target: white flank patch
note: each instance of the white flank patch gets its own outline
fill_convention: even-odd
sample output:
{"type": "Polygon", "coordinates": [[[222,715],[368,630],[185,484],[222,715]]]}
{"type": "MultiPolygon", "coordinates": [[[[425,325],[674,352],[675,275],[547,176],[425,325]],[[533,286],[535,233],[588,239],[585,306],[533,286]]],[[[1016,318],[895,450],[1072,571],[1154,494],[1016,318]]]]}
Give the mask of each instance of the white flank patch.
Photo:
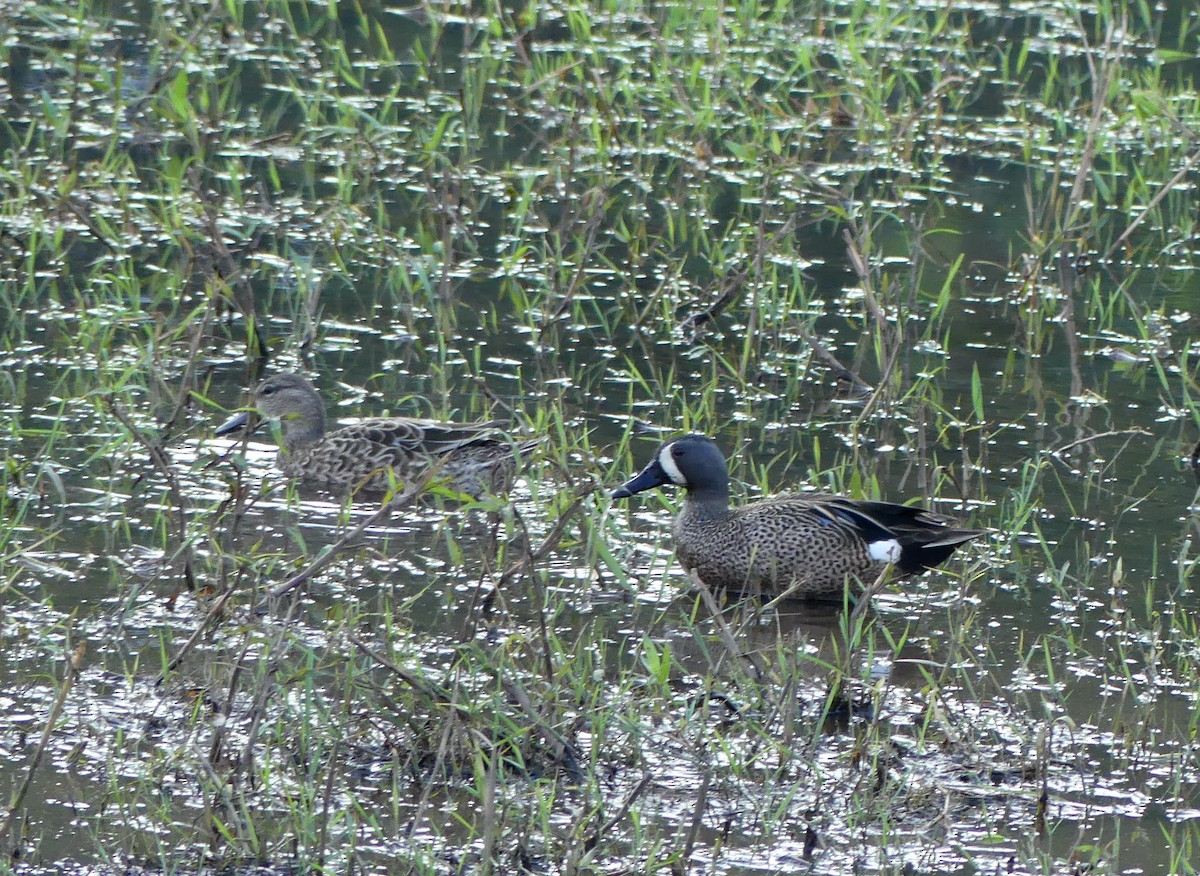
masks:
{"type": "Polygon", "coordinates": [[[867,545],[869,556],[876,561],[894,564],[899,561],[901,554],[901,547],[896,539],[889,539],[872,542],[867,545]]]}
{"type": "Polygon", "coordinates": [[[662,448],[659,458],[659,463],[673,483],[682,487],[686,487],[688,482],[672,459],[671,452],[672,444],[668,444],[662,448]]]}

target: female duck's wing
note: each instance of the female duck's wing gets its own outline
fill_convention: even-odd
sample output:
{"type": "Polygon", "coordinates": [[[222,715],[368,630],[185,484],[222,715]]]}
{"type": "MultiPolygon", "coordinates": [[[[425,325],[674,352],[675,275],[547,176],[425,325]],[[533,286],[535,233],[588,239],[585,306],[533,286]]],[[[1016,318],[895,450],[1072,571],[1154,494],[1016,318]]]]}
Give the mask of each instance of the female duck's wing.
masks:
{"type": "Polygon", "coordinates": [[[507,424],[501,420],[473,423],[457,424],[406,418],[380,418],[367,420],[339,429],[338,434],[354,434],[364,441],[387,448],[398,454],[413,457],[434,457],[449,454],[466,447],[482,444],[501,445],[495,433],[507,424]]]}

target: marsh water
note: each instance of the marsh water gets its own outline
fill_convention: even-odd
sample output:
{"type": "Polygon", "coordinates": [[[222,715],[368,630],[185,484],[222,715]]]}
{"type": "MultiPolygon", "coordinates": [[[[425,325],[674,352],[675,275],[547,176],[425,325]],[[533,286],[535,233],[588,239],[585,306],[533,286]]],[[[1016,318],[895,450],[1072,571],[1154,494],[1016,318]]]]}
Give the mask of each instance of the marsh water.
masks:
{"type": "Polygon", "coordinates": [[[1195,872],[1198,848],[1196,510],[1196,336],[1194,11],[1181,3],[1146,12],[979,3],[955,10],[812,4],[262,4],[2,4],[0,369],[1,785],[10,799],[3,866],[28,872],[694,872],[698,873],[1195,872]],[[781,490],[824,490],[926,504],[989,533],[932,574],[889,584],[866,611],[800,604],[710,611],[670,555],[671,491],[613,504],[605,493],[643,465],[666,435],[710,433],[730,456],[738,501],[781,490]],[[508,421],[513,434],[546,437],[510,496],[470,504],[435,495],[368,521],[381,504],[300,490],[273,471],[271,433],[215,439],[211,431],[264,373],[308,373],[336,419],[392,414],[508,421]]]}

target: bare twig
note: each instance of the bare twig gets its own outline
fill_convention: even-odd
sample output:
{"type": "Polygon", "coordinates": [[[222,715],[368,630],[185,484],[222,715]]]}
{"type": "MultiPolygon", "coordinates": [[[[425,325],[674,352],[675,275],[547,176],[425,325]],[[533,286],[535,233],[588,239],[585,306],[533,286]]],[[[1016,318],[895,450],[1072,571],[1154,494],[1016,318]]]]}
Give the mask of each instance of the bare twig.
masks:
{"type": "Polygon", "coordinates": [[[7,838],[14,818],[28,793],[37,770],[43,758],[53,731],[64,706],[66,699],[81,668],[86,646],[81,642],[73,649],[67,662],[64,677],[57,697],[47,715],[43,730],[21,786],[13,797],[0,828],[0,840],[7,838]]]}
{"type": "MultiPolygon", "coordinates": [[[[358,539],[366,530],[383,519],[394,510],[408,504],[422,492],[426,486],[437,475],[440,465],[427,470],[424,475],[407,485],[402,491],[386,502],[378,509],[345,534],[336,542],[324,550],[303,569],[285,582],[268,592],[267,600],[276,600],[305,583],[317,573],[333,562],[346,546],[358,539]]],[[[259,609],[264,608],[264,604],[260,603],[259,609]]]]}
{"type": "Polygon", "coordinates": [[[651,776],[647,773],[638,783],[625,798],[616,812],[606,820],[584,839],[582,844],[584,849],[589,851],[597,845],[601,838],[620,823],[629,812],[633,804],[640,796],[651,781],[651,776]]]}
{"type": "Polygon", "coordinates": [[[594,484],[587,484],[579,489],[571,503],[559,515],[553,526],[536,548],[525,550],[521,558],[510,564],[501,574],[491,593],[500,591],[522,575],[526,573],[552,553],[557,547],[567,526],[578,512],[584,500],[600,488],[594,484]]]}
{"type": "Polygon", "coordinates": [[[180,542],[180,550],[184,552],[184,575],[188,588],[194,588],[193,557],[188,536],[189,505],[176,473],[173,471],[160,443],[149,438],[135,425],[113,395],[109,394],[102,397],[110,411],[132,436],[146,451],[154,467],[165,479],[172,504],[175,510],[174,517],[180,542]]]}
{"type": "MultiPolygon", "coordinates": [[[[449,703],[452,707],[443,726],[434,765],[431,774],[435,776],[440,774],[448,752],[455,723],[460,714],[466,713],[466,708],[458,706],[457,699],[459,688],[456,682],[454,689],[454,698],[449,703]]],[[[431,781],[425,783],[407,832],[411,836],[419,827],[425,816],[431,794],[438,783],[431,781]]]]}
{"type": "Polygon", "coordinates": [[[758,655],[741,647],[737,636],[726,619],[725,614],[715,595],[694,569],[689,575],[699,591],[702,599],[715,625],[722,642],[730,656],[736,660],[743,659],[753,668],[755,680],[760,680],[765,677],[766,669],[758,655]]]}
{"type": "Polygon", "coordinates": [[[1057,455],[1077,446],[1104,438],[1122,435],[1136,435],[1149,436],[1154,434],[1146,430],[1138,428],[1129,428],[1131,429],[1113,430],[1095,434],[1072,441],[1053,449],[1046,451],[1048,454],[1057,455]]]}
{"type": "Polygon", "coordinates": [[[1129,224],[1117,239],[1104,254],[1103,261],[1107,262],[1112,258],[1116,250],[1120,248],[1132,234],[1146,219],[1162,200],[1175,190],[1181,179],[1188,175],[1200,160],[1200,149],[1190,155],[1176,174],[1168,181],[1161,186],[1158,191],[1145,207],[1129,224]]]}
{"type": "Polygon", "coordinates": [[[444,690],[431,684],[422,678],[404,669],[370,648],[363,642],[355,636],[350,636],[349,641],[370,659],[386,669],[410,687],[430,698],[444,704],[454,706],[465,713],[465,708],[458,706],[453,698],[444,690]]]}
{"type": "Polygon", "coordinates": [[[582,781],[582,772],[580,766],[580,756],[577,748],[560,733],[542,719],[526,691],[514,680],[500,678],[501,683],[505,691],[513,701],[517,703],[538,732],[550,747],[554,754],[556,763],[563,768],[573,781],[582,781]]]}
{"type": "Polygon", "coordinates": [[[690,332],[694,335],[699,328],[715,319],[733,303],[743,296],[745,285],[749,277],[749,271],[741,271],[731,277],[725,278],[725,288],[717,298],[705,308],[689,315],[679,324],[681,330],[690,332]]]}
{"type": "Polygon", "coordinates": [[[163,672],[157,679],[156,684],[161,685],[165,680],[167,675],[176,669],[210,626],[216,619],[223,615],[226,604],[236,591],[235,587],[229,587],[215,602],[202,622],[198,624],[193,633],[174,658],[170,660],[163,672]]]}

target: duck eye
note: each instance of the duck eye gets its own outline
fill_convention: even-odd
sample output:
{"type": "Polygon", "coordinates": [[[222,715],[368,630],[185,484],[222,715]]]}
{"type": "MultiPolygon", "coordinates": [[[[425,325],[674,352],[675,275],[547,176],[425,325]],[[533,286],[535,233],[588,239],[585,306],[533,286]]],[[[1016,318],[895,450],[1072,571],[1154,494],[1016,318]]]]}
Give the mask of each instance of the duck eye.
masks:
{"type": "Polygon", "coordinates": [[[672,446],[672,456],[679,457],[685,455],[685,449],[681,447],[677,446],[672,446]]]}
{"type": "Polygon", "coordinates": [[[275,392],[275,388],[272,386],[265,386],[260,391],[260,395],[267,396],[272,394],[275,392]]]}

